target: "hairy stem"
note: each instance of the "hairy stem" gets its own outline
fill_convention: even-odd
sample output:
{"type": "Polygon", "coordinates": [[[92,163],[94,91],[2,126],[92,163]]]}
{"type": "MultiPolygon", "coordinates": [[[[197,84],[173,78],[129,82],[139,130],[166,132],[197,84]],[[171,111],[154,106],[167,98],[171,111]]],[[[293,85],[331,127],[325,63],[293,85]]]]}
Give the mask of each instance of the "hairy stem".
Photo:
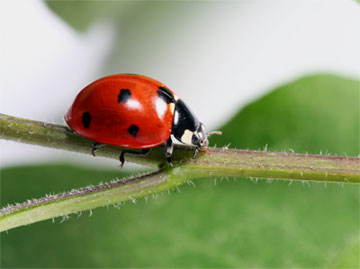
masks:
{"type": "MultiPolygon", "coordinates": [[[[10,206],[0,209],[0,231],[2,231],[43,220],[92,209],[102,206],[114,204],[154,194],[175,188],[189,180],[197,178],[226,177],[268,178],[273,179],[314,181],[352,183],[360,183],[360,158],[354,157],[314,155],[278,152],[238,150],[223,148],[208,148],[209,153],[199,152],[197,160],[192,159],[194,148],[189,146],[175,145],[173,158],[174,168],[167,168],[164,156],[164,147],[156,147],[148,156],[134,155],[128,155],[126,160],[155,167],[166,167],[146,175],[86,188],[44,198],[10,206]]],[[[22,119],[0,114],[0,138],[49,147],[84,153],[91,154],[92,142],[73,133],[67,127],[41,122],[22,119]]],[[[99,156],[118,159],[122,149],[111,146],[103,146],[95,153],[99,156]]]]}
{"type": "Polygon", "coordinates": [[[174,188],[186,181],[186,175],[180,175],[174,170],[160,170],[143,175],[121,180],[119,180],[75,190],[65,193],[53,195],[49,195],[43,198],[29,200],[24,203],[12,205],[0,209],[0,232],[24,225],[26,225],[48,219],[59,217],[65,217],[71,214],[76,213],[81,214],[82,211],[91,210],[98,207],[112,205],[118,205],[122,202],[130,200],[134,202],[140,197],[146,197],[155,195],[160,192],[174,188]]]}
{"type": "MultiPolygon", "coordinates": [[[[185,169],[193,171],[199,177],[209,176],[220,177],[246,177],[307,180],[360,183],[360,157],[331,156],[261,151],[240,150],[221,148],[208,148],[209,154],[200,151],[196,160],[192,159],[194,147],[179,145],[175,145],[173,157],[174,166],[180,166],[185,172],[185,169]]],[[[77,135],[64,126],[22,119],[0,114],[0,138],[26,143],[90,154],[93,142],[77,135]]],[[[127,155],[127,161],[158,167],[165,165],[164,147],[160,146],[153,149],[149,155],[127,155]]],[[[96,156],[118,159],[122,149],[114,146],[103,146],[96,151],[96,156]]]]}

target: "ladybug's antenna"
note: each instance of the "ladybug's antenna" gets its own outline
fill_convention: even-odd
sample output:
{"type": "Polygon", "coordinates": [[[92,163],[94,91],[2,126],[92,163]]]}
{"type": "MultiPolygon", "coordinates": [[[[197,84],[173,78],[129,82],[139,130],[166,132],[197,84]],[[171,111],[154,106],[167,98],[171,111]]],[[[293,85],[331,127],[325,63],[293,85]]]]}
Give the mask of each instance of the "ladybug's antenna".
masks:
{"type": "Polygon", "coordinates": [[[211,131],[213,132],[209,132],[207,133],[207,137],[208,137],[214,134],[218,135],[222,135],[222,132],[220,131],[211,131]]]}
{"type": "MultiPolygon", "coordinates": [[[[218,135],[222,135],[222,132],[220,131],[211,131],[213,132],[209,132],[205,135],[207,135],[207,138],[212,135],[214,134],[218,135]]],[[[205,152],[209,155],[211,155],[211,154],[207,149],[207,143],[203,145],[203,148],[205,152]]]]}

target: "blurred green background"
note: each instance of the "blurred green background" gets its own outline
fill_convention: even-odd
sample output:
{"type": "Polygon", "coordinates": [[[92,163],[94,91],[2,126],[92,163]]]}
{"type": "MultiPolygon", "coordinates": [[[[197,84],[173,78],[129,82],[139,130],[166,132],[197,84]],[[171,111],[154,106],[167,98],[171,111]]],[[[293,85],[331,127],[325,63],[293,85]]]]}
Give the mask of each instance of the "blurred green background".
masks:
{"type": "MultiPolygon", "coordinates": [[[[244,267],[277,268],[281,267],[322,268],[359,268],[359,186],[348,184],[336,184],[289,182],[241,179],[224,179],[195,181],[196,187],[186,185],[181,187],[179,192],[159,195],[158,199],[151,199],[146,203],[141,199],[135,204],[129,202],[117,209],[112,207],[94,210],[91,218],[89,212],[85,212],[78,218],[73,215],[67,220],[57,219],[15,229],[1,235],[2,268],[31,267],[122,267],[201,267],[205,268],[244,267]]],[[[212,139],[212,143],[223,146],[231,142],[231,146],[252,149],[263,148],[266,143],[269,150],[287,150],[291,148],[299,152],[322,153],[359,155],[359,81],[332,75],[313,75],[283,86],[245,107],[221,128],[223,136],[212,139]]],[[[40,197],[47,193],[59,192],[124,176],[124,172],[117,170],[97,170],[65,164],[45,164],[41,165],[15,167],[2,170],[1,191],[2,205],[25,200],[30,197],[40,197]]]]}
{"type": "MultiPolygon", "coordinates": [[[[119,208],[112,207],[95,209],[91,212],[82,212],[81,216],[71,215],[69,219],[60,218],[14,229],[1,234],[1,268],[147,268],[151,267],[188,268],[359,268],[360,238],[359,186],[350,184],[334,184],[256,180],[240,178],[194,180],[196,187],[186,184],[170,194],[162,194],[147,201],[140,199],[135,203],[129,202],[119,208]]],[[[267,149],[271,151],[289,151],[356,156],[360,154],[359,136],[360,122],[360,79],[326,73],[315,73],[274,88],[269,88],[266,95],[256,98],[245,107],[239,106],[239,110],[218,126],[224,135],[211,137],[211,145],[247,149],[267,149]]],[[[96,20],[111,20],[120,25],[125,25],[116,39],[103,67],[102,73],[111,73],[118,68],[133,72],[160,68],[146,57],[152,53],[143,48],[147,45],[139,41],[147,40],[153,44],[160,37],[159,43],[174,46],[184,33],[174,35],[170,26],[163,25],[164,21],[177,20],[180,26],[184,22],[182,14],[198,12],[203,7],[195,2],[196,10],[177,3],[166,8],[159,4],[137,3],[109,1],[105,6],[99,1],[62,1],[47,1],[48,8],[71,27],[82,34],[96,20]],[[143,70],[136,69],[136,63],[131,64],[132,58],[145,57],[143,70]],[[142,27],[146,28],[140,38],[137,30],[142,27]],[[158,25],[162,33],[152,32],[158,25]],[[122,37],[128,37],[125,43],[120,42],[122,37]]],[[[132,170],[119,170],[115,164],[113,168],[60,161],[29,165],[18,165],[1,168],[1,206],[44,196],[49,193],[56,193],[127,176],[137,172],[132,170]]],[[[209,92],[203,99],[189,100],[204,109],[206,98],[228,92],[222,88],[215,92],[209,92]]],[[[218,99],[219,107],[210,107],[206,109],[222,114],[221,104],[235,98],[230,93],[218,99]]],[[[183,45],[171,50],[158,50],[153,53],[170,55],[183,45]]],[[[171,71],[174,77],[185,76],[175,68],[171,71]]],[[[227,70],[227,66],[213,64],[215,68],[227,70]]],[[[229,77],[241,76],[234,71],[230,70],[229,77]]],[[[235,90],[243,90],[242,85],[234,85],[235,90]]],[[[163,69],[171,69],[169,62],[163,69]]],[[[189,60],[189,66],[198,64],[189,60]]],[[[241,14],[246,15],[245,8],[241,14]]]]}

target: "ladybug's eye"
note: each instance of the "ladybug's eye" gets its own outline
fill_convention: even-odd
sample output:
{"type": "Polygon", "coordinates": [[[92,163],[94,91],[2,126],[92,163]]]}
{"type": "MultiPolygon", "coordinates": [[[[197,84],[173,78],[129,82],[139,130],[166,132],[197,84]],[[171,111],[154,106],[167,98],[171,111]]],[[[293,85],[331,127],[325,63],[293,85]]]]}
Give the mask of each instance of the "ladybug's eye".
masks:
{"type": "Polygon", "coordinates": [[[194,145],[198,145],[200,140],[199,136],[195,133],[194,133],[192,137],[192,144],[194,145]]]}

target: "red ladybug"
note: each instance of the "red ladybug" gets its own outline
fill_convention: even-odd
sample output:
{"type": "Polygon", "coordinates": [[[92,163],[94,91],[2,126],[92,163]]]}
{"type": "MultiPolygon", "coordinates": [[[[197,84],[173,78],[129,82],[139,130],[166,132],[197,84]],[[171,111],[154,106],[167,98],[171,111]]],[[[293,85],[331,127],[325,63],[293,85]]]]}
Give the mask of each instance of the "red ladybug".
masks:
{"type": "Polygon", "coordinates": [[[84,88],[76,97],[65,117],[67,123],[73,131],[82,136],[95,141],[92,150],[93,155],[99,145],[106,144],[132,149],[141,149],[143,151],[123,150],[119,159],[123,167],[125,153],[138,154],[146,154],[154,147],[166,143],[166,157],[170,167],[173,147],[172,135],[182,143],[196,146],[194,157],[195,158],[199,149],[204,148],[208,145],[207,135],[204,125],[199,121],[182,100],[177,97],[174,92],[160,82],[145,76],[130,74],[119,74],[105,77],[95,81],[84,88]]]}

